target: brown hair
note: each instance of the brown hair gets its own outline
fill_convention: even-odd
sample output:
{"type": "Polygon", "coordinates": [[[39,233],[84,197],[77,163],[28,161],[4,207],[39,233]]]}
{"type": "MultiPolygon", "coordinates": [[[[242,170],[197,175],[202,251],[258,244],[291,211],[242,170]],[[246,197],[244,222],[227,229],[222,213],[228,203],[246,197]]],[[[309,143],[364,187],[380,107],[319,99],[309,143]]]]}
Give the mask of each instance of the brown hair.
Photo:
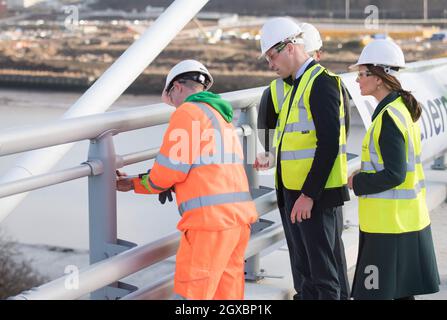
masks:
{"type": "Polygon", "coordinates": [[[411,115],[414,123],[420,118],[422,112],[422,108],[420,104],[412,94],[411,92],[403,89],[399,80],[395,77],[391,75],[386,73],[382,67],[370,65],[365,65],[371,73],[382,79],[383,82],[386,87],[391,90],[399,93],[411,115]]]}

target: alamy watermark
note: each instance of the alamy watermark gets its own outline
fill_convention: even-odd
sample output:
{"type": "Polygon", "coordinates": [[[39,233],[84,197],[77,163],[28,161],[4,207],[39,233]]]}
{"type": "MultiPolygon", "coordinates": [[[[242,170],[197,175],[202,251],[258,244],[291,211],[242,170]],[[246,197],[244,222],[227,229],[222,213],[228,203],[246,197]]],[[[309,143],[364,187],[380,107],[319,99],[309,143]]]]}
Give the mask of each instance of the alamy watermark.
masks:
{"type": "Polygon", "coordinates": [[[78,290],[79,288],[79,268],[75,265],[67,265],[64,270],[64,273],[67,274],[64,284],[65,285],[65,289],[70,290],[78,290]]]}
{"type": "Polygon", "coordinates": [[[69,14],[67,15],[64,21],[64,25],[68,30],[73,31],[79,26],[79,11],[78,7],[74,5],[69,5],[71,6],[65,6],[63,9],[65,14],[69,14]]]}
{"type": "Polygon", "coordinates": [[[364,13],[368,15],[365,19],[364,24],[365,28],[367,29],[374,30],[378,30],[379,28],[379,9],[377,6],[373,5],[369,5],[364,9],[364,13]]]}
{"type": "Polygon", "coordinates": [[[365,288],[368,290],[372,290],[373,289],[378,290],[379,288],[379,270],[377,266],[373,265],[369,265],[365,267],[365,269],[364,273],[367,275],[364,281],[365,288]]]}

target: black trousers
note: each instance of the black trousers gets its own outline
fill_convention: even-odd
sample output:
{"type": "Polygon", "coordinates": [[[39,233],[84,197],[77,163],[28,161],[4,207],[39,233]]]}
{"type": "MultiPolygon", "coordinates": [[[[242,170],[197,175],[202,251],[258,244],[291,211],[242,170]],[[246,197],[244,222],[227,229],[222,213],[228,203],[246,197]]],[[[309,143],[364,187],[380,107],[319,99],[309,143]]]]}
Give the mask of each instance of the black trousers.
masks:
{"type": "Polygon", "coordinates": [[[294,204],[300,195],[300,191],[287,190],[282,188],[277,191],[279,208],[289,250],[294,287],[299,299],[308,300],[322,299],[329,300],[348,299],[350,295],[347,274],[346,260],[341,236],[343,228],[343,220],[341,207],[322,208],[315,204],[311,213],[311,218],[300,223],[291,224],[290,214],[294,204]]]}

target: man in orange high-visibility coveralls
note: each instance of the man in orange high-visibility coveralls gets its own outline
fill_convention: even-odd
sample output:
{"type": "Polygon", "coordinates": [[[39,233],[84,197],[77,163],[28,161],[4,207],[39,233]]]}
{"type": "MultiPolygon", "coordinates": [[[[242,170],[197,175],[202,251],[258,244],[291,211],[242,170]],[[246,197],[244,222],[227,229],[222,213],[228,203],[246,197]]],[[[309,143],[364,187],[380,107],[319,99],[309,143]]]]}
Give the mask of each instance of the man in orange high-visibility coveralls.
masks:
{"type": "Polygon", "coordinates": [[[137,193],[153,194],[162,193],[165,197],[174,187],[179,211],[181,218],[177,226],[182,234],[176,258],[176,267],[174,283],[174,292],[186,299],[244,299],[244,255],[250,236],[250,224],[257,220],[257,212],[249,191],[249,187],[243,164],[243,152],[232,123],[233,111],[231,104],[213,93],[206,91],[213,83],[212,77],[206,68],[200,62],[193,60],[184,60],[172,68],[167,77],[162,97],[164,102],[177,107],[172,115],[158,155],[150,173],[139,178],[130,179],[120,174],[117,183],[117,190],[122,191],[133,190],[137,193]]]}

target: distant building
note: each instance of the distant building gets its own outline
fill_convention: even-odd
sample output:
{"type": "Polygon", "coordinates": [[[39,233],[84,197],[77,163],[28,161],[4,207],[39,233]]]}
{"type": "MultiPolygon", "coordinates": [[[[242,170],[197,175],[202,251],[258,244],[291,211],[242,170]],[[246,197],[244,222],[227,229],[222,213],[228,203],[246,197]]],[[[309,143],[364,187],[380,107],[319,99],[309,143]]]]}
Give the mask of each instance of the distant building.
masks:
{"type": "Polygon", "coordinates": [[[7,7],[10,9],[22,9],[27,8],[41,2],[43,2],[46,0],[7,0],[7,7]]]}

